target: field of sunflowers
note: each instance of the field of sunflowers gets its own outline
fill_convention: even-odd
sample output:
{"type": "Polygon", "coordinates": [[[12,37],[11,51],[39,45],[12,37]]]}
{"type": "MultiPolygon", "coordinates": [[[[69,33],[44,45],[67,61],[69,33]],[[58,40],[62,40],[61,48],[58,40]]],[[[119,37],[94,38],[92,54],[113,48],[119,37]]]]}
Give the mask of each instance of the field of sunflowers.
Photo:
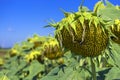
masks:
{"type": "Polygon", "coordinates": [[[42,36],[35,34],[31,37],[20,43],[16,43],[8,52],[4,57],[0,59],[0,80],[120,80],[120,6],[113,5],[113,4],[106,0],[105,2],[99,1],[95,4],[93,11],[91,11],[85,6],[80,5],[77,12],[67,12],[63,11],[65,17],[58,22],[51,21],[49,24],[44,27],[50,27],[55,28],[55,31],[54,36],[42,36]]]}

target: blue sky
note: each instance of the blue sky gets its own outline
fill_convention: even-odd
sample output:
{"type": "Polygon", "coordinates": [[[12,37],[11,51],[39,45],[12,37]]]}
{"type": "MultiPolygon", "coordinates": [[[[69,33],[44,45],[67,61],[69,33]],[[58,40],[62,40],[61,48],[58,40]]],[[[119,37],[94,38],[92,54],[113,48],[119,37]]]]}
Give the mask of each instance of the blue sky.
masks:
{"type": "MultiPolygon", "coordinates": [[[[77,11],[79,6],[81,2],[81,0],[0,0],[0,46],[5,47],[9,47],[13,46],[16,42],[20,42],[31,36],[35,33],[40,35],[42,36],[46,36],[54,32],[54,29],[52,28],[43,28],[43,26],[47,25],[47,21],[49,21],[51,19],[55,20],[56,22],[61,20],[64,16],[60,8],[64,9],[66,11],[77,11]]],[[[94,4],[99,0],[85,0],[84,5],[85,6],[92,10],[94,6],[94,4]]],[[[115,5],[117,4],[120,5],[120,1],[118,0],[108,0],[111,2],[115,5]]]]}

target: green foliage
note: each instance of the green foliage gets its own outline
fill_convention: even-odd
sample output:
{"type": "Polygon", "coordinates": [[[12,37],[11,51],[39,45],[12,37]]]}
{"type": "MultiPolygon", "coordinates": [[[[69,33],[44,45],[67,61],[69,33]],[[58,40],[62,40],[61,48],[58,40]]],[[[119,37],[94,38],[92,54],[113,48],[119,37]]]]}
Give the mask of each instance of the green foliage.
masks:
{"type": "Polygon", "coordinates": [[[109,73],[105,75],[105,80],[119,80],[120,78],[119,73],[120,75],[120,69],[116,67],[113,67],[109,72],[109,73]]]}
{"type": "MultiPolygon", "coordinates": [[[[80,55],[76,55],[71,52],[71,50],[68,50],[62,46],[60,41],[60,45],[59,47],[57,41],[54,37],[48,36],[50,37],[42,37],[36,34],[31,38],[29,38],[25,41],[19,44],[18,43],[14,45],[7,55],[8,55],[1,59],[0,57],[0,80],[91,80],[93,79],[92,75],[93,75],[91,68],[90,57],[84,57],[80,55]],[[58,56],[58,54],[54,54],[58,51],[59,53],[59,51],[63,53],[63,55],[58,58],[54,58],[54,56],[58,56]],[[52,54],[52,59],[50,59],[47,57],[45,56],[51,56],[52,54]],[[60,50],[56,50],[59,49],[60,47],[60,50]],[[57,47],[56,45],[57,43],[57,47]],[[27,55],[27,59],[26,57],[27,55]]],[[[120,78],[119,73],[120,75],[120,44],[116,43],[111,39],[111,35],[109,35],[109,40],[107,48],[105,50],[101,52],[102,54],[96,57],[92,57],[93,63],[94,63],[96,67],[96,71],[97,72],[93,73],[97,75],[97,80],[119,80],[120,78]]],[[[96,5],[93,11],[94,11],[94,15],[104,20],[104,22],[102,22],[106,30],[110,31],[110,26],[114,24],[114,20],[116,19],[120,19],[120,11],[119,7],[114,6],[113,4],[107,1],[106,0],[106,5],[103,4],[103,2],[99,1],[96,5]]],[[[78,13],[81,12],[92,12],[86,7],[81,8],[80,6],[78,13]]],[[[66,17],[70,15],[71,13],[64,12],[66,17]]],[[[83,23],[83,19],[81,18],[80,20],[82,24],[83,23]]],[[[73,21],[70,18],[71,22],[73,21]]],[[[57,25],[55,25],[56,27],[57,29],[57,25]]],[[[78,15],[77,18],[79,17],[78,15]]],[[[90,17],[89,15],[88,18],[90,17]]]]}
{"type": "Polygon", "coordinates": [[[2,58],[0,58],[0,66],[4,64],[4,62],[2,58]]]}

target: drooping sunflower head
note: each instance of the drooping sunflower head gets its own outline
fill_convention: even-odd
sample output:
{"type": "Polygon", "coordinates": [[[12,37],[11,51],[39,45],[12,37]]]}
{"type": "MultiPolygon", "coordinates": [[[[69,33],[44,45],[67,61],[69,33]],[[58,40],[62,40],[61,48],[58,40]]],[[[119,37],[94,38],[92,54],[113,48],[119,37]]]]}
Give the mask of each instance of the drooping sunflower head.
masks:
{"type": "Polygon", "coordinates": [[[112,32],[115,36],[116,37],[111,37],[113,41],[119,44],[120,44],[120,20],[118,19],[117,19],[113,22],[115,23],[111,26],[111,30],[112,32]]]}
{"type": "Polygon", "coordinates": [[[62,44],[65,48],[69,49],[73,52],[80,55],[85,56],[92,57],[97,56],[102,53],[100,52],[104,50],[105,50],[108,42],[108,34],[106,30],[104,29],[104,25],[100,22],[102,22],[102,19],[96,16],[94,13],[90,12],[75,12],[77,13],[72,13],[68,16],[64,18],[59,22],[53,25],[55,28],[56,26],[56,36],[60,43],[62,43],[62,44]]]}
{"type": "Polygon", "coordinates": [[[44,56],[48,58],[49,59],[55,59],[61,57],[62,57],[63,53],[61,48],[57,40],[57,39],[51,37],[48,41],[45,42],[43,46],[44,50],[44,56]]]}
{"type": "Polygon", "coordinates": [[[27,54],[25,57],[28,62],[30,62],[32,60],[36,59],[41,62],[42,60],[43,62],[43,59],[47,58],[51,60],[54,59],[58,59],[56,58],[62,57],[63,53],[63,52],[57,40],[58,39],[56,39],[53,37],[40,37],[39,39],[41,40],[38,40],[42,42],[42,44],[38,47],[34,48],[28,53],[27,54]]]}

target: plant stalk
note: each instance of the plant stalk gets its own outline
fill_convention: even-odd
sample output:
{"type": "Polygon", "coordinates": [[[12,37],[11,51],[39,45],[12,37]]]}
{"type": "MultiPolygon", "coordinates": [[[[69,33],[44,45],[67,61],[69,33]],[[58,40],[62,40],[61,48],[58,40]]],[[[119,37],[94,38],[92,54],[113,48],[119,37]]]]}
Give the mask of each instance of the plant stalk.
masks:
{"type": "Polygon", "coordinates": [[[96,74],[96,70],[95,65],[93,61],[92,57],[90,57],[91,65],[92,76],[93,80],[97,80],[96,74]]]}

